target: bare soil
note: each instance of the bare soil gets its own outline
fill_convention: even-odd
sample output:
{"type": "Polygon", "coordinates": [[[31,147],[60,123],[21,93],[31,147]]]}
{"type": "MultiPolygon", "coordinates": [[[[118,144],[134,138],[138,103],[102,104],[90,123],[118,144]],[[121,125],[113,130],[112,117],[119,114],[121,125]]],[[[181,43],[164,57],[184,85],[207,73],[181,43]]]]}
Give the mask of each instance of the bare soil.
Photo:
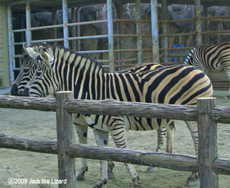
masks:
{"type": "MultiPolygon", "coordinates": [[[[23,178],[29,180],[45,180],[58,179],[57,166],[57,156],[55,155],[42,154],[8,149],[0,149],[0,188],[6,188],[13,187],[18,188],[23,187],[44,188],[59,187],[56,185],[35,184],[19,185],[8,185],[8,178],[23,178]]],[[[0,107],[0,132],[14,137],[19,137],[40,140],[56,140],[56,120],[55,113],[51,112],[44,112],[28,110],[4,109],[0,107]]],[[[143,188],[185,188],[185,182],[190,173],[188,172],[179,171],[157,168],[157,171],[153,173],[146,173],[145,171],[147,167],[135,165],[137,171],[141,178],[141,184],[143,188]]],[[[184,122],[180,121],[176,121],[176,128],[173,147],[173,153],[194,155],[194,148],[191,136],[184,122]]],[[[131,131],[127,131],[128,141],[128,145],[130,149],[135,149],[139,150],[152,151],[156,149],[156,131],[139,132],[131,131]]],[[[126,188],[131,187],[132,181],[129,173],[123,164],[117,162],[114,169],[115,178],[109,181],[105,187],[110,188],[126,188]]],[[[230,144],[230,139],[228,134],[230,134],[230,126],[223,124],[218,124],[218,152],[220,158],[230,158],[230,154],[229,150],[230,144]]],[[[93,187],[94,183],[100,179],[99,162],[98,160],[89,160],[89,170],[86,174],[86,179],[82,182],[78,182],[78,188],[88,188],[93,187]]],[[[222,105],[226,106],[230,105],[230,100],[226,100],[224,97],[228,91],[215,91],[215,97],[217,97],[217,105],[222,105]]],[[[219,187],[224,188],[230,187],[230,177],[221,175],[219,178],[219,187]]],[[[90,145],[96,145],[92,131],[90,129],[88,141],[90,145]]],[[[76,159],[76,171],[78,172],[81,166],[81,159],[76,159]]],[[[109,146],[114,147],[112,140],[110,140],[109,146]]]]}

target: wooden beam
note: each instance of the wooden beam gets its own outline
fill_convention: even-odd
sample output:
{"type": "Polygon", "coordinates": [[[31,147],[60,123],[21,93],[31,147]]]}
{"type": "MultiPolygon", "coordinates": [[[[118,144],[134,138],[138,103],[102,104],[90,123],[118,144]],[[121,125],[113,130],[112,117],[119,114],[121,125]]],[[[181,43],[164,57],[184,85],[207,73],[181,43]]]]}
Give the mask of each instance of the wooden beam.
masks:
{"type": "Polygon", "coordinates": [[[75,131],[76,131],[72,122],[72,114],[66,111],[65,108],[65,102],[73,98],[72,92],[68,91],[65,92],[57,92],[56,95],[56,118],[57,130],[58,152],[58,169],[59,177],[57,177],[61,180],[67,180],[67,182],[65,185],[61,184],[60,183],[59,188],[71,188],[76,187],[75,162],[75,159],[70,156],[69,156],[67,152],[71,143],[75,142],[75,135],[76,135],[75,131]]]}
{"type": "Polygon", "coordinates": [[[210,114],[212,113],[213,109],[216,105],[216,99],[214,98],[198,98],[197,101],[198,115],[199,113],[198,120],[198,134],[199,140],[198,153],[199,173],[200,187],[203,187],[214,188],[218,187],[218,176],[214,171],[213,166],[213,162],[218,158],[217,151],[217,124],[211,119],[210,114]]]}

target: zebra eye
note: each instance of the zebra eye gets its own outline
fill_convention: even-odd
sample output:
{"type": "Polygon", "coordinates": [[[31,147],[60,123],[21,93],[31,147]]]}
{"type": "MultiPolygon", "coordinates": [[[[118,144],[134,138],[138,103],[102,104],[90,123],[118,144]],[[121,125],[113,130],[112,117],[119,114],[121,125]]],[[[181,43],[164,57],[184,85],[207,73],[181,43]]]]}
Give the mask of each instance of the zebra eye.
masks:
{"type": "Polygon", "coordinates": [[[39,77],[41,76],[42,72],[36,72],[36,76],[39,77]]]}
{"type": "Polygon", "coordinates": [[[29,72],[29,68],[24,68],[23,71],[25,73],[29,72]]]}

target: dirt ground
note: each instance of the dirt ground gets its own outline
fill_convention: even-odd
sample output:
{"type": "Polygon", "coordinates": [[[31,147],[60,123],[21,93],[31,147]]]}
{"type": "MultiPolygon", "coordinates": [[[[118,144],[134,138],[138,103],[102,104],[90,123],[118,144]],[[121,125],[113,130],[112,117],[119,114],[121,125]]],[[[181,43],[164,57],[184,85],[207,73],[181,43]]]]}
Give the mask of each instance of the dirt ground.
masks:
{"type": "MultiPolygon", "coordinates": [[[[8,178],[18,178],[30,180],[45,180],[58,179],[57,168],[57,155],[52,155],[6,149],[0,149],[0,188],[4,188],[15,187],[15,188],[26,187],[42,188],[59,187],[56,185],[36,184],[18,185],[8,185],[8,178]]],[[[54,112],[45,112],[25,110],[7,109],[0,108],[0,132],[14,137],[19,137],[40,140],[56,140],[56,118],[54,112]]],[[[140,176],[142,188],[184,188],[186,180],[190,173],[188,172],[170,170],[158,168],[155,173],[144,173],[147,167],[143,166],[135,165],[136,169],[140,176]]],[[[184,122],[180,121],[176,121],[176,129],[174,138],[173,153],[194,155],[194,148],[190,134],[184,122]]],[[[130,149],[135,149],[139,150],[152,151],[156,149],[156,131],[139,132],[131,131],[127,131],[128,141],[128,145],[130,149]]],[[[109,181],[105,187],[110,188],[126,188],[131,187],[131,178],[127,170],[123,164],[117,162],[114,169],[115,177],[114,179],[109,181]]],[[[223,124],[219,124],[218,129],[218,152],[220,158],[230,158],[229,145],[230,147],[230,139],[228,134],[230,133],[230,126],[223,124]]],[[[93,186],[96,181],[100,179],[99,164],[98,160],[89,160],[89,170],[86,174],[86,178],[84,182],[78,182],[78,188],[89,188],[93,186]]],[[[225,100],[226,91],[215,91],[215,97],[217,97],[217,105],[230,105],[230,100],[225,100]]],[[[227,176],[219,176],[219,187],[226,188],[230,186],[230,178],[227,176]]],[[[95,145],[94,137],[90,129],[89,136],[89,145],[95,145]]],[[[81,159],[76,159],[76,172],[79,172],[81,159]]],[[[111,140],[109,146],[114,147],[114,146],[111,140]]]]}

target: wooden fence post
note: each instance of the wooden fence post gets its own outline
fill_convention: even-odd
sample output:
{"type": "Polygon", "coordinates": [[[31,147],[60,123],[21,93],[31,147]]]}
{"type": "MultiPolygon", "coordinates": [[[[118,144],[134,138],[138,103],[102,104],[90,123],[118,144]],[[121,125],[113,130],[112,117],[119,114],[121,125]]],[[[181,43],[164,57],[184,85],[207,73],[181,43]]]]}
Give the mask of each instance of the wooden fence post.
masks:
{"type": "Polygon", "coordinates": [[[218,174],[216,174],[213,170],[213,163],[217,158],[217,123],[214,122],[211,118],[211,114],[213,109],[216,105],[216,99],[214,98],[199,98],[198,100],[197,98],[198,118],[199,145],[198,154],[199,174],[200,184],[200,188],[217,188],[218,186],[218,174]]]}
{"type": "Polygon", "coordinates": [[[56,119],[57,129],[58,151],[58,166],[59,180],[63,181],[63,183],[59,184],[59,188],[71,188],[76,187],[75,174],[75,159],[70,157],[67,153],[70,144],[74,141],[75,132],[72,122],[72,114],[66,111],[65,108],[65,102],[69,100],[69,99],[73,99],[72,92],[68,91],[64,92],[57,92],[56,95],[56,119]]]}

